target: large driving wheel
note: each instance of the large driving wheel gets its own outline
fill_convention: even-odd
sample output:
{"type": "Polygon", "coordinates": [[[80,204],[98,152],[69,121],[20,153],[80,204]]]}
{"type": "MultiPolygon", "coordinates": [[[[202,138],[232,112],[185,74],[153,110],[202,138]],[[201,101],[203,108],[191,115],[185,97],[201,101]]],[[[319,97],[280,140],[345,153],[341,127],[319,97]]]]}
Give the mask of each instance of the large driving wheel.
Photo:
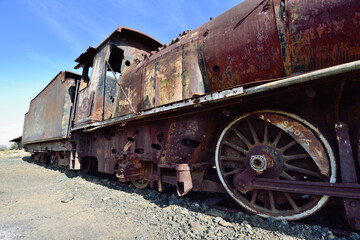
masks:
{"type": "Polygon", "coordinates": [[[244,190],[239,187],[236,179],[244,178],[248,172],[252,172],[254,178],[265,178],[281,180],[317,182],[336,182],[336,166],[334,157],[331,147],[323,135],[312,125],[299,117],[289,113],[278,111],[264,110],[241,116],[232,121],[222,132],[217,144],[215,158],[217,171],[220,179],[226,190],[236,202],[249,211],[264,217],[272,217],[278,219],[296,220],[307,217],[321,208],[328,201],[328,196],[319,196],[286,192],[271,191],[251,188],[244,190]]]}

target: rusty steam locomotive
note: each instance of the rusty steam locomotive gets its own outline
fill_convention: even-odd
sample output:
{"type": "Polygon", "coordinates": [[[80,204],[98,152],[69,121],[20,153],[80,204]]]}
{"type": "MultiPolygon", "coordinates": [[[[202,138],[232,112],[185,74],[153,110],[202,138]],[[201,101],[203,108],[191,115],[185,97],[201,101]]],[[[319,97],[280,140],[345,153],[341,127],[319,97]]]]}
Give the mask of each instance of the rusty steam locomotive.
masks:
{"type": "Polygon", "coordinates": [[[33,99],[25,119],[22,141],[27,151],[31,152],[34,160],[89,172],[97,171],[116,175],[121,182],[132,182],[137,188],[156,187],[162,192],[166,183],[176,185],[178,194],[183,195],[191,191],[226,192],[245,209],[260,216],[291,220],[304,218],[316,212],[333,197],[343,204],[350,226],[360,230],[360,170],[360,0],[247,0],[194,30],[186,31],[165,45],[142,33],[125,27],[118,28],[96,48],[91,47],[76,59],[76,68],[82,68],[82,75],[66,71],[60,72],[38,96],[33,99]]]}

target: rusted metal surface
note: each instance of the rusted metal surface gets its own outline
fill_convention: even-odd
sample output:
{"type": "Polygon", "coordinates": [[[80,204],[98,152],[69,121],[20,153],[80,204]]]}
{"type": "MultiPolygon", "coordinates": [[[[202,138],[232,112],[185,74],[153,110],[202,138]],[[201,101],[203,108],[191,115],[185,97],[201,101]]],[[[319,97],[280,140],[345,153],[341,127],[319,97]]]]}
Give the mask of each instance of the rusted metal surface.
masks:
{"type": "Polygon", "coordinates": [[[284,34],[284,40],[288,43],[292,72],[305,72],[332,66],[356,60],[360,58],[360,43],[356,40],[360,38],[360,23],[359,19],[360,13],[360,2],[357,0],[349,0],[345,1],[339,0],[328,0],[324,1],[316,0],[296,0],[292,1],[285,1],[285,5],[286,19],[285,18],[286,31],[284,34]]]}
{"type": "Polygon", "coordinates": [[[208,114],[199,115],[199,114],[189,118],[176,119],[172,121],[167,132],[167,136],[166,141],[163,146],[163,150],[161,154],[160,163],[163,164],[167,163],[170,164],[185,162],[185,161],[193,164],[198,162],[205,153],[208,142],[207,142],[209,134],[212,130],[216,123],[216,119],[211,119],[208,114]]]}
{"type": "MultiPolygon", "coordinates": [[[[339,154],[340,166],[342,182],[345,183],[358,183],[356,172],[356,168],[354,159],[352,149],[350,138],[348,132],[347,126],[344,122],[339,122],[335,124],[335,128],[339,149],[339,154]]],[[[355,230],[360,230],[360,202],[359,198],[355,199],[350,198],[343,193],[343,201],[346,214],[349,223],[355,230]]],[[[360,193],[360,189],[357,189],[356,193],[360,193]]]]}
{"type": "Polygon", "coordinates": [[[75,61],[79,63],[75,67],[76,69],[81,67],[89,61],[93,61],[92,60],[96,54],[97,51],[107,42],[111,39],[120,35],[125,36],[126,36],[127,41],[128,40],[132,39],[133,40],[137,39],[138,42],[143,43],[149,48],[151,49],[155,49],[161,46],[162,46],[162,44],[153,38],[144,33],[141,32],[130,28],[122,27],[118,27],[115,31],[106,38],[103,42],[99,44],[97,48],[89,47],[86,52],[81,54],[75,61]]]}
{"type": "Polygon", "coordinates": [[[41,152],[37,151],[32,154],[32,158],[33,160],[38,162],[45,163],[52,165],[57,165],[64,168],[69,168],[70,160],[70,152],[59,151],[49,152],[41,152]]]}
{"type": "Polygon", "coordinates": [[[280,43],[275,22],[276,18],[273,7],[273,1],[254,0],[250,1],[245,1],[193,31],[198,31],[201,38],[200,43],[202,50],[205,66],[210,88],[206,91],[213,91],[260,80],[277,78],[285,76],[285,71],[282,63],[282,55],[280,47],[280,43]]]}
{"type": "Polygon", "coordinates": [[[68,131],[71,119],[70,118],[72,108],[75,95],[75,89],[76,81],[81,77],[77,74],[68,72],[60,72],[48,85],[48,86],[31,101],[29,110],[25,117],[22,139],[22,143],[25,144],[55,140],[66,139],[70,136],[68,131]]]}
{"type": "Polygon", "coordinates": [[[57,141],[54,141],[42,142],[30,144],[26,144],[25,146],[25,150],[31,152],[39,152],[58,151],[71,151],[72,147],[70,142],[67,140],[61,140],[57,141]]]}
{"type": "MultiPolygon", "coordinates": [[[[356,131],[360,117],[356,111],[349,111],[360,106],[358,77],[360,70],[359,25],[360,1],[320,0],[311,1],[307,0],[247,0],[195,30],[183,32],[169,43],[164,45],[144,34],[131,29],[120,27],[107,38],[96,48],[90,48],[77,59],[77,68],[83,68],[81,79],[76,88],[76,103],[67,123],[66,141],[49,141],[52,132],[44,129],[44,143],[28,144],[26,150],[34,152],[34,158],[70,168],[114,174],[123,182],[132,182],[137,188],[154,187],[156,182],[159,191],[163,191],[167,183],[175,185],[180,196],[191,190],[201,191],[227,192],[244,208],[261,216],[292,220],[304,218],[318,211],[326,202],[330,195],[358,199],[358,184],[336,183],[336,158],[333,152],[340,152],[340,165],[344,182],[354,178],[343,165],[351,162],[350,139],[338,133],[338,137],[344,137],[335,150],[328,143],[337,141],[333,127],[334,123],[347,115],[349,130],[356,131]]],[[[48,102],[53,111],[63,111],[58,100],[52,98],[48,102]]],[[[358,207],[357,201],[344,201],[347,210],[358,207]]],[[[357,218],[350,217],[352,227],[357,228],[357,218]]],[[[62,129],[65,125],[56,121],[51,123],[62,129]]],[[[36,102],[36,107],[43,107],[36,102]]]]}
{"type": "Polygon", "coordinates": [[[120,88],[120,86],[116,86],[116,96],[115,103],[119,103],[116,106],[115,112],[113,113],[113,117],[122,116],[133,112],[133,108],[137,112],[141,111],[142,103],[142,99],[141,95],[143,90],[142,88],[143,82],[141,78],[141,71],[137,71],[136,66],[137,68],[137,63],[131,62],[131,65],[124,71],[126,71],[120,81],[120,83],[123,88],[125,93],[129,100],[128,101],[120,88]],[[130,106],[129,101],[133,107],[130,106]]]}
{"type": "Polygon", "coordinates": [[[243,193],[245,193],[252,189],[252,182],[255,178],[257,174],[249,165],[244,171],[240,172],[240,171],[236,173],[233,179],[233,183],[236,189],[243,193]]]}
{"type": "Polygon", "coordinates": [[[295,73],[311,71],[360,59],[360,45],[356,39],[360,38],[359,10],[360,4],[357,0],[345,1],[338,0],[316,1],[309,0],[305,1],[264,1],[258,0],[256,1],[245,1],[232,9],[195,30],[201,37],[200,43],[202,55],[200,57],[204,64],[206,76],[209,82],[206,86],[212,91],[228,87],[260,80],[281,77],[295,73]]]}
{"type": "Polygon", "coordinates": [[[144,109],[155,107],[178,101],[200,95],[205,94],[205,89],[198,61],[198,47],[197,34],[193,33],[192,35],[182,35],[179,41],[173,43],[152,56],[148,62],[144,66],[144,109]]]}
{"type": "Polygon", "coordinates": [[[168,52],[161,57],[148,63],[146,67],[145,74],[145,85],[144,94],[145,108],[150,108],[156,106],[162,105],[177,101],[182,100],[182,47],[180,46],[172,51],[168,52]]]}
{"type": "Polygon", "coordinates": [[[310,190],[306,193],[312,196],[306,200],[306,205],[296,200],[303,195],[290,194],[294,191],[289,191],[280,188],[275,190],[266,188],[254,189],[253,182],[260,178],[275,180],[280,179],[296,182],[335,182],[336,166],[330,146],[325,139],[321,137],[319,131],[306,121],[296,116],[283,112],[270,111],[266,110],[238,117],[224,129],[217,143],[215,159],[219,177],[226,190],[235,201],[248,210],[257,214],[278,218],[297,219],[311,214],[325,204],[329,196],[314,196],[310,190]]]}
{"type": "Polygon", "coordinates": [[[130,114],[114,118],[91,124],[86,124],[73,127],[73,130],[77,130],[85,128],[98,127],[105,127],[120,124],[127,122],[154,116],[164,113],[169,113],[186,109],[188,111],[195,111],[199,109],[198,107],[205,107],[209,105],[225,103],[231,100],[236,100],[241,101],[241,98],[248,96],[261,94],[278,89],[282,89],[288,87],[296,86],[308,83],[311,83],[323,80],[327,78],[337,78],[341,79],[346,74],[356,74],[360,73],[360,61],[353,62],[307,73],[300,75],[273,81],[269,83],[265,83],[257,86],[245,88],[243,87],[237,87],[217,92],[210,93],[205,95],[161,106],[147,110],[141,111],[139,115],[130,114]]]}
{"type": "MultiPolygon", "coordinates": [[[[357,32],[358,25],[356,21],[358,2],[353,1],[343,4],[339,1],[325,1],[321,7],[319,2],[305,4],[295,1],[281,5],[281,1],[246,1],[195,30],[182,34],[170,43],[156,49],[153,40],[146,42],[147,51],[140,50],[141,43],[136,39],[128,39],[124,31],[116,31],[98,46],[94,63],[94,72],[90,84],[90,90],[86,90],[79,98],[79,105],[87,109],[87,113],[91,112],[87,119],[79,110],[75,125],[100,121],[105,119],[119,117],[134,111],[130,106],[134,106],[136,112],[145,109],[156,107],[200,95],[211,91],[224,89],[229,87],[284,77],[292,73],[309,71],[357,60],[360,56],[359,44],[352,40],[344,40],[353,31],[357,32]],[[115,101],[119,103],[113,113],[113,107],[104,108],[103,98],[106,94],[103,90],[105,69],[95,69],[104,66],[103,60],[109,58],[111,44],[119,46],[124,52],[123,61],[130,64],[121,65],[123,86],[126,95],[117,89],[117,97],[115,101]],[[340,26],[327,18],[332,18],[333,8],[340,9],[348,9],[352,7],[351,12],[339,20],[345,27],[339,30],[340,26]],[[303,23],[312,13],[314,20],[311,25],[303,23]],[[323,33],[320,28],[330,22],[330,29],[323,33]],[[92,90],[96,92],[94,99],[87,99],[92,90]],[[313,32],[315,28],[319,29],[315,35],[309,37],[309,32],[313,32]],[[343,58],[336,57],[346,52],[351,55],[343,58]],[[333,41],[337,44],[336,52],[332,52],[333,41]],[[334,53],[326,56],[318,52],[334,53]],[[117,36],[126,37],[121,39],[117,36]]],[[[92,56],[94,51],[90,51],[87,55],[92,56]]],[[[105,99],[105,105],[110,106],[113,104],[107,104],[105,99]]],[[[83,62],[85,57],[80,58],[83,62]]]]}
{"type": "MultiPolygon", "coordinates": [[[[127,96],[127,95],[122,87],[122,86],[119,80],[116,75],[116,74],[112,68],[111,65],[108,60],[106,60],[106,64],[107,66],[111,71],[117,83],[120,88],[123,95],[127,101],[132,110],[134,114],[138,114],[137,113],[134,108],[131,102],[127,96]]],[[[115,98],[109,98],[112,100],[115,98]]],[[[111,115],[108,117],[111,118],[111,115]]],[[[109,94],[104,94],[107,95],[109,94]]]]}
{"type": "Polygon", "coordinates": [[[342,183],[338,183],[316,182],[303,182],[297,181],[281,180],[262,178],[258,178],[253,181],[253,185],[252,185],[254,189],[262,189],[274,191],[288,192],[308,194],[317,195],[327,195],[335,197],[343,197],[350,198],[354,201],[359,201],[356,199],[360,199],[360,184],[342,183]]]}
{"type": "Polygon", "coordinates": [[[104,47],[99,50],[94,59],[93,70],[92,70],[89,82],[87,86],[79,91],[78,95],[77,106],[77,110],[75,114],[75,120],[74,124],[94,122],[103,120],[104,89],[106,65],[105,64],[105,57],[109,50],[109,45],[105,45],[104,47]]]}
{"type": "Polygon", "coordinates": [[[130,161],[153,161],[158,164],[167,163],[174,166],[179,163],[186,161],[193,164],[197,163],[206,153],[209,142],[209,132],[212,132],[216,119],[209,121],[209,114],[193,116],[191,119],[185,118],[176,118],[172,120],[166,120],[154,122],[149,122],[146,124],[134,124],[122,127],[116,127],[101,129],[97,131],[86,133],[86,140],[79,140],[83,138],[81,132],[75,132],[75,139],[78,143],[77,146],[80,157],[93,156],[97,156],[99,171],[113,173],[116,163],[120,159],[130,161]]]}
{"type": "Polygon", "coordinates": [[[263,120],[268,122],[278,127],[287,133],[301,145],[311,157],[314,161],[319,169],[322,175],[326,176],[330,176],[330,169],[328,157],[326,151],[323,146],[319,139],[307,128],[303,125],[286,117],[280,115],[268,114],[265,114],[258,116],[263,120]]]}
{"type": "Polygon", "coordinates": [[[124,160],[119,162],[117,166],[116,175],[122,183],[123,182],[127,182],[132,180],[143,179],[145,175],[145,164],[139,161],[130,161],[124,160]]]}
{"type": "MultiPolygon", "coordinates": [[[[146,35],[131,29],[123,28],[118,28],[104,41],[94,50],[89,51],[78,58],[79,64],[75,67],[91,67],[92,63],[92,71],[91,76],[88,76],[89,80],[85,87],[79,91],[77,111],[75,117],[75,126],[100,121],[133,112],[129,105],[129,101],[137,108],[141,100],[140,96],[142,92],[141,84],[142,86],[141,78],[134,78],[128,69],[134,69],[145,54],[163,45],[146,35]],[[127,101],[123,93],[113,80],[112,74],[106,74],[110,70],[105,61],[109,61],[114,71],[121,75],[119,82],[130,100],[127,101]]],[[[85,77],[83,73],[83,82],[85,77]]]]}
{"type": "Polygon", "coordinates": [[[340,166],[342,182],[347,183],[357,183],[357,177],[355,163],[352,151],[351,143],[350,138],[348,133],[348,129],[346,124],[342,122],[339,122],[335,124],[335,129],[337,136],[337,140],[339,148],[339,152],[340,166]]]}
{"type": "Polygon", "coordinates": [[[191,169],[189,165],[190,164],[183,163],[181,164],[177,164],[175,170],[176,168],[177,180],[177,191],[179,196],[182,196],[189,192],[193,187],[193,181],[191,177],[191,169]]]}

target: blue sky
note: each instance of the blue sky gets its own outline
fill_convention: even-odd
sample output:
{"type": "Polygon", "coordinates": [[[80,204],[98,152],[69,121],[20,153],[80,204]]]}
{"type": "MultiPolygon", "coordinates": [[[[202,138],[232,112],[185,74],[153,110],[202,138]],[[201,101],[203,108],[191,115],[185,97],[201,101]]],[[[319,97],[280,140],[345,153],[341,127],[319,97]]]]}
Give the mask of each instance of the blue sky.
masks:
{"type": "Polygon", "coordinates": [[[22,134],[24,115],[28,110],[31,99],[36,96],[59,71],[64,70],[74,71],[75,59],[90,46],[95,47],[99,44],[119,26],[126,26],[143,32],[165,44],[182,32],[189,29],[193,29],[208,21],[210,17],[215,17],[239,3],[242,0],[199,0],[195,1],[183,0],[107,0],[100,1],[86,0],[0,0],[0,28],[1,32],[0,43],[0,145],[7,144],[9,140],[22,134]]]}

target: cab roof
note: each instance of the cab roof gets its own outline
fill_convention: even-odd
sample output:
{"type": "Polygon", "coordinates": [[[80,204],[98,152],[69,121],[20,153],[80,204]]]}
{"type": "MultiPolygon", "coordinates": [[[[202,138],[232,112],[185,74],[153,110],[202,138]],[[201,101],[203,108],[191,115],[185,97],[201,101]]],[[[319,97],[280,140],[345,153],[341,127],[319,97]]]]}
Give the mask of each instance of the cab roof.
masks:
{"type": "Polygon", "coordinates": [[[89,48],[83,53],[74,61],[78,63],[75,67],[75,69],[78,69],[82,65],[89,64],[87,65],[92,65],[92,63],[93,59],[100,48],[107,42],[111,39],[117,36],[122,36],[122,37],[127,39],[131,39],[137,42],[140,42],[151,49],[155,50],[160,47],[164,45],[155,39],[141,32],[137,31],[136,30],[124,27],[118,27],[114,32],[109,35],[106,39],[99,44],[96,48],[89,46],[89,48]]]}

